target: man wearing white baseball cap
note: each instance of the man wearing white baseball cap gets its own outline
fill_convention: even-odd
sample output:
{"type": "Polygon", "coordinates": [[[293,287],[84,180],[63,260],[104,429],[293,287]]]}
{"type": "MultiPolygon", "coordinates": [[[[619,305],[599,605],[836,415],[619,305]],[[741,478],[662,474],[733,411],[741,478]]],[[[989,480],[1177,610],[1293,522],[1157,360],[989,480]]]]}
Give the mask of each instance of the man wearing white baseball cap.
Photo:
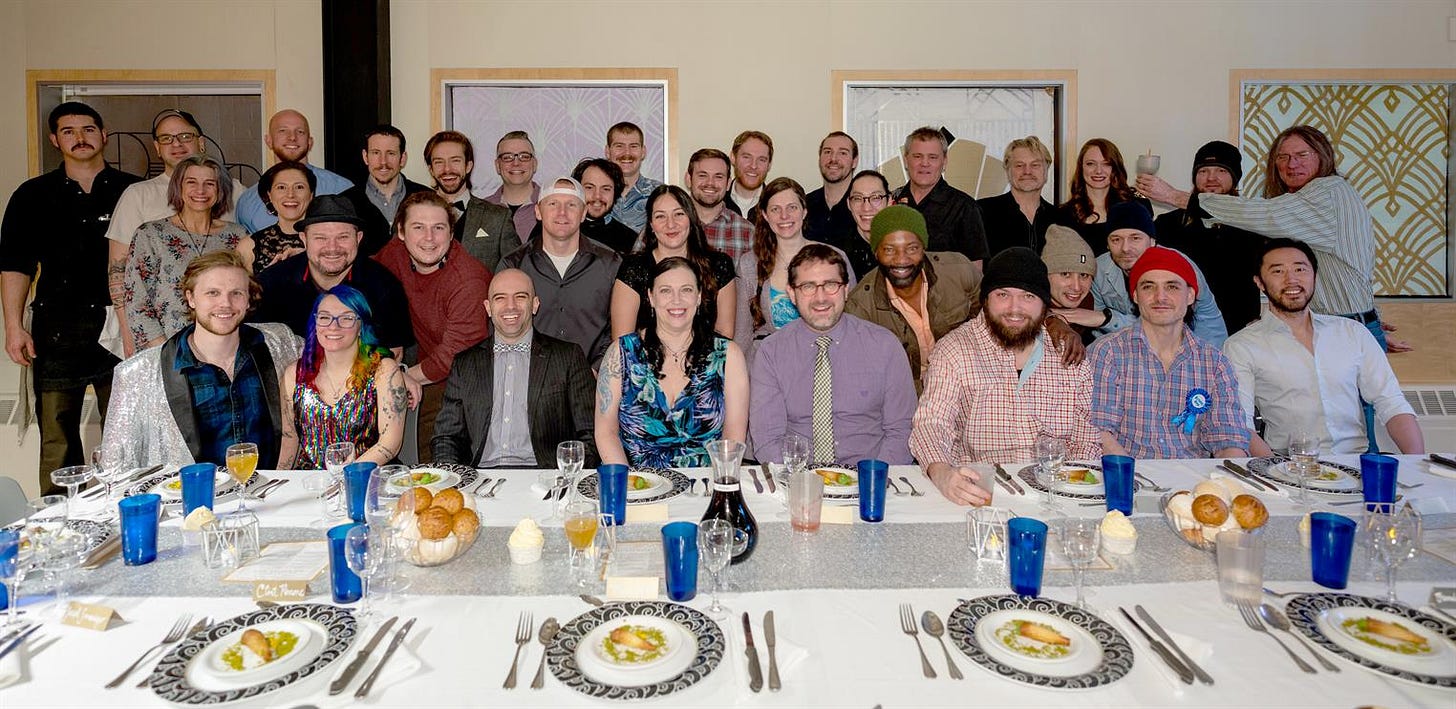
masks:
{"type": "Polygon", "coordinates": [[[621,260],[616,252],[581,236],[580,229],[585,216],[585,200],[581,184],[571,177],[559,177],[540,193],[535,209],[541,227],[539,235],[501,261],[500,268],[519,268],[531,277],[540,303],[536,319],[536,329],[553,337],[577,344],[595,368],[610,341],[609,310],[612,289],[621,260]]]}

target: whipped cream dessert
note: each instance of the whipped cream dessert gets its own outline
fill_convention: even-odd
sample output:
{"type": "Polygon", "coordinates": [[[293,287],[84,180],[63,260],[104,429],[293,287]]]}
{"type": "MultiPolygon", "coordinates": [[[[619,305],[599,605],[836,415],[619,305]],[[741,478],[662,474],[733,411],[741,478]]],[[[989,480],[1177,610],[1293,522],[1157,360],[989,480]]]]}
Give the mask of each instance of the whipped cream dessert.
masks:
{"type": "Polygon", "coordinates": [[[533,518],[528,517],[520,520],[512,532],[508,540],[508,547],[513,564],[528,564],[535,563],[540,560],[544,543],[544,534],[533,518]]]}

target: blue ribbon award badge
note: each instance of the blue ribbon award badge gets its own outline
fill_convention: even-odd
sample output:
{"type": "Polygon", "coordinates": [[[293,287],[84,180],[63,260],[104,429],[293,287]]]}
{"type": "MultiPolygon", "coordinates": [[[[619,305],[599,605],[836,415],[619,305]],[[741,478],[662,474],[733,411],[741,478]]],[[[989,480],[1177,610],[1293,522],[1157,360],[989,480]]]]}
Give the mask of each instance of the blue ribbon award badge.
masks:
{"type": "Polygon", "coordinates": [[[1171,422],[1176,425],[1182,425],[1185,434],[1192,434],[1196,424],[1197,417],[1207,411],[1210,406],[1210,393],[1203,388],[1194,388],[1187,393],[1185,401],[1185,409],[1180,413],[1172,418],[1171,422]]]}

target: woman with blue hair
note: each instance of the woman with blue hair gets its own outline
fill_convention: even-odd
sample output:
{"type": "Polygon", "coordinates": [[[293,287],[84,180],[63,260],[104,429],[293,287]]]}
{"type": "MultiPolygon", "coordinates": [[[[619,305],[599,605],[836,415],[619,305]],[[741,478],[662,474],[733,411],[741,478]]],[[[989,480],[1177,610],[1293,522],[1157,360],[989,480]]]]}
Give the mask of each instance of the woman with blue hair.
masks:
{"type": "Polygon", "coordinates": [[[396,458],[403,438],[408,397],[402,372],[388,350],[377,339],[369,305],[361,292],[348,285],[339,285],[321,294],[315,302],[298,365],[287,372],[281,388],[291,405],[283,405],[283,439],[279,459],[280,468],[322,469],[325,450],[333,443],[353,442],[358,460],[386,464],[396,458]]]}

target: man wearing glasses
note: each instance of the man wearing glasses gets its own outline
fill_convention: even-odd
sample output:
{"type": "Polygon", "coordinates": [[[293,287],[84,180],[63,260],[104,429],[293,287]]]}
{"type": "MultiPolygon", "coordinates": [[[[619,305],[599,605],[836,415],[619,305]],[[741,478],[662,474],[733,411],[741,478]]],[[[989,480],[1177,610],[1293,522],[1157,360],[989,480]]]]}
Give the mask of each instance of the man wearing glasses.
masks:
{"type": "Polygon", "coordinates": [[[540,187],[533,181],[538,167],[534,146],[528,134],[523,131],[510,131],[498,140],[495,167],[502,181],[502,186],[483,199],[487,202],[503,206],[511,211],[516,234],[524,243],[539,223],[534,209],[540,195],[540,187]]]}
{"type": "Polygon", "coordinates": [[[442,131],[432,136],[425,146],[423,155],[434,183],[435,192],[451,205],[454,218],[454,238],[463,244],[466,251],[493,273],[502,257],[521,247],[522,241],[516,232],[510,211],[500,205],[487,202],[471,194],[471,177],[474,167],[474,153],[472,144],[468,137],[458,131],[442,131]]]}
{"type": "Polygon", "coordinates": [[[813,463],[852,462],[871,457],[893,464],[911,464],[908,438],[917,400],[909,366],[898,340],[884,328],[845,313],[848,268],[843,256],[829,245],[811,243],[803,247],[788,265],[790,295],[801,316],[760,342],[752,364],[750,430],[757,455],[764,460],[780,459],[785,435],[795,434],[809,440],[813,463]]]}
{"type": "Polygon", "coordinates": [[[1035,135],[1014,140],[1008,145],[1004,154],[1003,164],[1009,187],[1008,192],[976,201],[984,223],[989,257],[1014,246],[1023,246],[1039,252],[1044,248],[1046,231],[1056,220],[1056,208],[1042,196],[1052,159],[1049,149],[1035,135]]]}
{"type": "MultiPolygon", "coordinates": [[[[140,224],[169,217],[174,212],[166,197],[173,169],[185,158],[205,154],[205,137],[195,118],[188,112],[176,109],[167,109],[158,113],[153,121],[154,150],[163,164],[162,173],[150,179],[128,186],[116,203],[106,233],[108,241],[108,285],[120,332],[127,332],[123,286],[132,237],[140,224]]],[[[234,178],[232,193],[234,203],[222,217],[222,221],[234,221],[234,210],[238,197],[249,190],[234,178]]],[[[133,354],[130,339],[121,337],[126,356],[133,354]]]]}

